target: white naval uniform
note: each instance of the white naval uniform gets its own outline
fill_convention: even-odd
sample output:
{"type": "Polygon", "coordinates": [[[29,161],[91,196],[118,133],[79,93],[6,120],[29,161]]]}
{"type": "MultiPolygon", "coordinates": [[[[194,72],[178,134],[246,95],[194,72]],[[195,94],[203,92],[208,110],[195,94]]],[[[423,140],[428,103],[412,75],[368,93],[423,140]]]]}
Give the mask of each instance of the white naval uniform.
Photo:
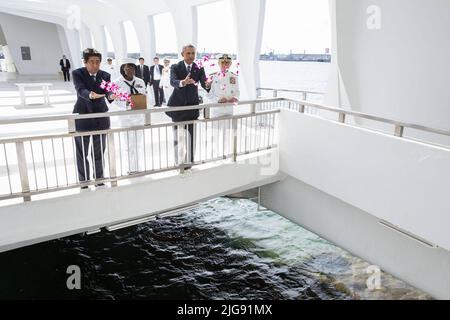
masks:
{"type": "MultiPolygon", "coordinates": [[[[222,98],[232,99],[233,97],[238,99],[240,95],[238,77],[237,75],[229,71],[226,71],[224,76],[222,73],[216,73],[212,75],[212,80],[210,92],[206,95],[210,103],[217,103],[222,98]]],[[[215,136],[219,139],[218,143],[213,143],[216,149],[216,153],[219,157],[220,155],[229,156],[232,154],[230,138],[232,140],[231,127],[231,120],[220,121],[218,127],[218,131],[215,136]]],[[[229,116],[233,116],[233,106],[226,106],[222,107],[210,108],[210,118],[212,119],[220,117],[229,116]]]]}
{"type": "Polygon", "coordinates": [[[170,81],[170,76],[171,70],[170,65],[168,68],[164,67],[161,77],[160,87],[162,87],[164,92],[164,96],[167,103],[168,102],[173,92],[174,88],[171,86],[170,81]]]}
{"type": "Polygon", "coordinates": [[[114,64],[110,65],[106,63],[102,69],[103,70],[111,75],[111,77],[110,77],[112,81],[118,80],[118,79],[120,76],[118,69],[114,64]]]}
{"type": "MultiPolygon", "coordinates": [[[[144,142],[142,129],[137,131],[121,132],[122,157],[124,157],[122,169],[125,173],[130,172],[145,171],[145,161],[143,153],[143,144],[144,142]]],[[[146,95],[147,91],[144,81],[140,78],[134,77],[132,81],[126,81],[122,75],[120,78],[113,82],[119,86],[120,91],[124,92],[131,93],[131,89],[127,84],[127,83],[131,85],[134,83],[134,87],[138,93],[146,95]]],[[[120,116],[119,119],[121,127],[125,127],[143,126],[145,123],[145,115],[129,115],[125,116],[120,116]]],[[[131,108],[126,101],[113,101],[114,105],[119,108],[120,111],[129,111],[131,108]]]]}
{"type": "MultiPolygon", "coordinates": [[[[234,97],[239,99],[240,93],[238,76],[230,71],[226,71],[224,76],[222,73],[216,73],[212,75],[212,80],[211,87],[210,91],[207,96],[208,100],[212,103],[217,103],[221,98],[225,98],[229,99],[234,97]]],[[[217,117],[233,115],[233,106],[227,106],[225,107],[210,108],[210,117],[213,118],[217,117]]]]}

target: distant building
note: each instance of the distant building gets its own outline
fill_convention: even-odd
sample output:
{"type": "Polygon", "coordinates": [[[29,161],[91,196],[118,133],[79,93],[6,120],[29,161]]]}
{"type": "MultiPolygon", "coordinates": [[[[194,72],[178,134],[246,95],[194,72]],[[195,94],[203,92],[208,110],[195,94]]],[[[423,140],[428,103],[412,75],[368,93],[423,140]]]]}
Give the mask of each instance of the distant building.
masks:
{"type": "Polygon", "coordinates": [[[260,60],[277,61],[298,61],[298,62],[302,61],[307,62],[305,61],[316,62],[331,62],[331,56],[329,53],[323,54],[275,54],[272,53],[268,54],[264,54],[260,55],[260,60]]]}

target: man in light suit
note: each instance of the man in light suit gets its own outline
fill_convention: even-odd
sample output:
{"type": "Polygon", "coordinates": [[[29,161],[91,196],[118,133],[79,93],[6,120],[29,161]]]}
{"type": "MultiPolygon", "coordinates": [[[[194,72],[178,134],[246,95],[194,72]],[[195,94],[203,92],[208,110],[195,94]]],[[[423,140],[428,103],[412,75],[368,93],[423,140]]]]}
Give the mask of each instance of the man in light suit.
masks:
{"type": "MultiPolygon", "coordinates": [[[[77,94],[77,100],[74,106],[73,113],[79,114],[105,113],[109,111],[105,98],[110,102],[114,101],[115,97],[112,93],[108,93],[100,87],[103,80],[109,82],[111,81],[110,74],[104,71],[100,70],[102,55],[94,49],[89,48],[83,51],[83,58],[85,67],[73,71],[72,75],[74,84],[77,94]]],[[[84,182],[90,180],[90,174],[88,158],[89,150],[91,150],[91,158],[94,168],[94,180],[103,179],[103,162],[106,145],[106,134],[101,135],[88,135],[75,137],[77,165],[79,181],[84,182]]],[[[76,132],[87,132],[110,129],[110,121],[109,117],[101,117],[103,118],[81,119],[75,121],[76,132]]],[[[96,187],[104,187],[104,183],[97,183],[96,187]]],[[[81,190],[88,189],[88,186],[83,186],[81,190]]]]}
{"type": "MultiPolygon", "coordinates": [[[[168,107],[193,106],[199,105],[199,99],[198,88],[196,84],[200,83],[205,90],[209,92],[211,84],[207,79],[204,68],[199,68],[194,61],[196,57],[196,50],[195,46],[188,44],[183,47],[182,52],[183,60],[176,64],[172,65],[171,70],[171,86],[175,88],[167,104],[168,107]]],[[[183,130],[188,131],[189,139],[187,138],[189,145],[187,162],[194,163],[194,124],[185,126],[174,126],[174,136],[175,158],[178,163],[178,131],[179,127],[183,130]]],[[[189,110],[183,111],[167,112],[166,114],[175,122],[179,122],[197,120],[199,116],[199,110],[189,110]]],[[[189,165],[186,169],[190,169],[189,165]]]]}
{"type": "Polygon", "coordinates": [[[164,93],[163,88],[160,87],[160,84],[164,67],[163,66],[159,64],[159,58],[155,56],[154,60],[154,64],[150,69],[150,86],[153,86],[154,95],[155,99],[155,106],[160,107],[161,107],[164,100],[164,93]]]}

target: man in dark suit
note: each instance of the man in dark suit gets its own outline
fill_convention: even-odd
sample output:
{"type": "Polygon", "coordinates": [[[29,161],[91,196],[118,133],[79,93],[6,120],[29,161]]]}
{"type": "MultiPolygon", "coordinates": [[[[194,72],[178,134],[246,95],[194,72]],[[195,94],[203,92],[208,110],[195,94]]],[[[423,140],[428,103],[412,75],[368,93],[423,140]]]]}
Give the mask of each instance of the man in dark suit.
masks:
{"type": "Polygon", "coordinates": [[[70,72],[71,66],[70,62],[66,57],[64,54],[63,57],[60,61],[61,71],[62,71],[64,76],[64,80],[65,82],[68,81],[70,82],[70,72]]]}
{"type": "Polygon", "coordinates": [[[148,66],[146,64],[145,66],[145,61],[143,57],[142,57],[140,58],[139,59],[139,66],[138,64],[136,68],[136,72],[135,76],[143,80],[144,80],[146,86],[150,84],[151,79],[150,74],[150,70],[148,66]]]}
{"type": "MultiPolygon", "coordinates": [[[[199,68],[194,62],[196,55],[196,47],[190,44],[183,47],[182,54],[184,60],[171,66],[171,85],[175,88],[167,104],[168,107],[193,106],[199,105],[199,99],[197,83],[200,83],[203,88],[209,92],[211,86],[211,82],[207,80],[204,68],[199,68]]],[[[188,132],[188,162],[194,163],[194,124],[185,126],[174,126],[174,135],[175,157],[176,162],[178,163],[178,130],[181,129],[188,132]]],[[[197,120],[199,116],[199,110],[167,112],[167,114],[175,122],[179,122],[197,120]]]]}
{"type": "MultiPolygon", "coordinates": [[[[79,114],[103,113],[108,112],[108,108],[105,98],[110,102],[114,101],[115,97],[112,93],[107,93],[105,89],[100,88],[102,81],[110,82],[110,74],[101,70],[100,69],[102,55],[94,49],[86,49],[83,53],[83,58],[85,67],[73,71],[73,78],[74,84],[77,94],[77,99],[72,113],[79,114]]],[[[82,182],[90,180],[90,174],[88,158],[89,151],[91,151],[91,157],[94,169],[94,179],[99,179],[103,178],[103,165],[104,153],[106,145],[106,134],[100,135],[89,135],[81,137],[75,137],[77,165],[78,171],[79,181],[82,182]],[[92,143],[90,148],[91,139],[92,143]]],[[[106,130],[110,128],[110,121],[109,117],[76,120],[75,124],[77,132],[84,132],[102,130],[106,130]]],[[[102,187],[105,185],[101,183],[95,186],[102,187]]],[[[89,187],[82,187],[83,190],[89,187]]]]}
{"type": "Polygon", "coordinates": [[[154,64],[150,69],[150,85],[153,86],[154,95],[155,99],[155,106],[161,107],[164,100],[164,93],[163,89],[160,85],[162,74],[164,67],[165,66],[160,65],[159,62],[159,58],[155,56],[154,60],[154,64]]]}

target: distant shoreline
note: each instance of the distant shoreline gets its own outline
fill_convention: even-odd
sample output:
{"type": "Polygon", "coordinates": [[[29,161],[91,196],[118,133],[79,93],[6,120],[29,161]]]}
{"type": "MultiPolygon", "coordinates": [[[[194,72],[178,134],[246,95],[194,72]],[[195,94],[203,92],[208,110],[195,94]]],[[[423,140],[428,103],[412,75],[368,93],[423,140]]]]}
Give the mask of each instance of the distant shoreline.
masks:
{"type": "MultiPolygon", "coordinates": [[[[300,62],[312,62],[331,63],[331,54],[261,54],[259,61],[277,61],[300,62]]],[[[155,55],[161,58],[165,58],[177,60],[179,58],[177,53],[158,53],[155,55]]],[[[199,53],[198,56],[200,58],[207,56],[211,57],[213,61],[218,54],[216,53],[199,53]]],[[[142,56],[138,53],[131,53],[133,54],[128,54],[128,58],[133,58],[137,59],[142,56]]],[[[236,61],[236,54],[231,54],[231,57],[236,61]]],[[[108,55],[114,58],[114,55],[111,51],[108,55]]]]}
{"type": "Polygon", "coordinates": [[[329,60],[310,60],[277,60],[263,59],[259,59],[259,61],[279,62],[308,62],[325,63],[331,63],[331,59],[329,60]]]}

